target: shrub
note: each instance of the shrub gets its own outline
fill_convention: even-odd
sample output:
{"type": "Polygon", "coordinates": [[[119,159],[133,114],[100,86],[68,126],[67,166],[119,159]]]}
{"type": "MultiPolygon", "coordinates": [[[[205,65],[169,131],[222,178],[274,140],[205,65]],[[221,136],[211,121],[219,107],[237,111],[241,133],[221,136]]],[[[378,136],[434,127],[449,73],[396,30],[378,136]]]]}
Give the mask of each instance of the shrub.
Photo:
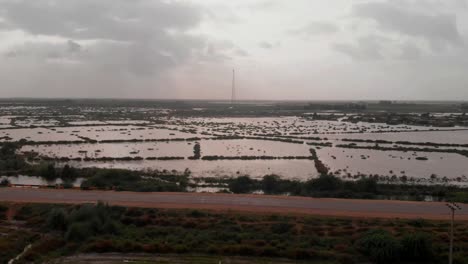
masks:
{"type": "Polygon", "coordinates": [[[281,234],[285,233],[290,232],[293,227],[293,225],[288,223],[279,223],[272,225],[271,229],[273,233],[281,234]]]}
{"type": "Polygon", "coordinates": [[[253,185],[254,181],[248,176],[241,176],[232,180],[229,184],[229,188],[231,192],[236,193],[248,193],[252,191],[253,189],[253,185]]]}
{"type": "Polygon", "coordinates": [[[342,181],[338,178],[334,176],[330,175],[320,175],[319,178],[313,179],[308,182],[308,189],[310,189],[316,191],[336,191],[342,188],[342,181]]]}
{"type": "Polygon", "coordinates": [[[43,165],[42,163],[39,169],[39,175],[44,178],[48,180],[55,180],[57,177],[57,175],[54,164],[52,163],[44,163],[43,165]]]}
{"type": "Polygon", "coordinates": [[[408,234],[403,237],[401,241],[402,249],[402,258],[409,260],[416,261],[420,261],[425,260],[431,257],[432,253],[432,241],[430,235],[423,233],[415,233],[413,234],[408,234]]]}
{"type": "Polygon", "coordinates": [[[378,185],[376,180],[371,178],[363,178],[361,179],[360,179],[355,183],[357,191],[359,192],[370,193],[377,193],[377,189],[378,185]]]}
{"type": "Polygon", "coordinates": [[[280,177],[276,175],[267,175],[263,177],[262,184],[262,190],[267,194],[273,194],[278,193],[280,192],[278,186],[279,188],[280,177]]]}
{"type": "Polygon", "coordinates": [[[58,230],[62,231],[66,230],[67,225],[66,214],[64,210],[62,209],[53,209],[49,214],[46,222],[46,226],[50,229],[54,230],[58,230]]]}
{"type": "Polygon", "coordinates": [[[357,241],[357,247],[367,256],[373,261],[377,263],[395,263],[399,258],[401,250],[401,246],[398,240],[397,240],[388,232],[384,230],[376,229],[378,230],[372,230],[367,232],[361,239],[357,241]]]}
{"type": "Polygon", "coordinates": [[[72,241],[77,242],[83,241],[87,239],[93,235],[93,231],[91,225],[88,223],[83,223],[77,222],[79,223],[73,223],[68,229],[65,235],[65,239],[68,241],[72,241]]]}

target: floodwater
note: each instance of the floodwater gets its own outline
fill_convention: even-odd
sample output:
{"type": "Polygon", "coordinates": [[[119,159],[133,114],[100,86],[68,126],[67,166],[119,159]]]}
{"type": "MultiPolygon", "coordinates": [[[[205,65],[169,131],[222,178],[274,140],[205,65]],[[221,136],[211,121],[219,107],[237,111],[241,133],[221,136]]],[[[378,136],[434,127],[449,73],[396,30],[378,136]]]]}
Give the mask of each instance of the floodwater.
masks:
{"type": "Polygon", "coordinates": [[[427,142],[436,143],[463,144],[468,144],[468,130],[460,130],[456,131],[435,131],[413,132],[406,132],[384,133],[374,133],[352,134],[347,134],[327,135],[327,138],[332,139],[361,139],[396,141],[405,141],[423,143],[427,142]]]}
{"type": "Polygon", "coordinates": [[[385,151],[362,149],[324,148],[317,150],[317,154],[324,163],[329,166],[332,172],[340,171],[339,175],[347,175],[349,172],[352,176],[358,174],[391,176],[395,175],[399,177],[404,175],[415,178],[430,178],[435,176],[438,178],[446,177],[450,179],[461,178],[467,180],[468,174],[468,166],[466,166],[467,158],[459,154],[449,153],[408,152],[396,151],[385,151]],[[422,157],[427,158],[427,160],[417,160],[422,157]]]}
{"type": "Polygon", "coordinates": [[[97,158],[108,157],[112,158],[133,157],[178,157],[188,157],[193,155],[193,142],[184,142],[160,142],[128,143],[119,143],[79,144],[54,145],[25,146],[21,148],[20,152],[36,152],[42,156],[58,158],[66,157],[67,158],[97,158]]]}
{"type": "Polygon", "coordinates": [[[48,141],[84,141],[72,133],[67,133],[59,131],[55,131],[51,129],[41,127],[39,128],[30,128],[10,129],[6,129],[0,130],[0,141],[18,141],[22,139],[25,139],[29,141],[41,142],[48,141]]]}
{"type": "Polygon", "coordinates": [[[197,137],[198,135],[194,134],[181,132],[167,129],[161,129],[153,127],[145,127],[139,126],[129,125],[127,126],[97,126],[79,127],[75,127],[57,128],[57,131],[61,131],[65,133],[74,133],[82,137],[85,137],[94,140],[122,140],[145,139],[163,139],[186,138],[197,137]]]}
{"type": "Polygon", "coordinates": [[[157,161],[143,160],[141,161],[98,162],[69,162],[68,164],[78,167],[118,168],[138,170],[165,170],[170,171],[175,170],[181,172],[188,168],[191,172],[192,177],[234,177],[244,175],[249,175],[254,178],[260,178],[269,174],[276,174],[284,178],[291,179],[306,180],[318,176],[313,160],[219,160],[213,161],[191,160],[179,160],[157,161]]]}
{"type": "Polygon", "coordinates": [[[201,141],[201,149],[202,155],[210,156],[213,155],[236,156],[272,156],[276,157],[295,156],[310,156],[309,146],[302,144],[296,144],[281,142],[260,140],[244,139],[240,139],[238,140],[205,140],[201,141]]]}
{"type": "MultiPolygon", "coordinates": [[[[401,125],[390,125],[374,123],[353,123],[338,121],[313,120],[301,117],[217,118],[180,118],[168,116],[145,120],[86,120],[82,117],[67,116],[61,118],[61,125],[68,123],[71,126],[49,127],[59,121],[54,119],[46,120],[34,118],[23,118],[17,126],[27,125],[32,122],[41,126],[34,128],[0,128],[0,141],[17,141],[24,139],[37,142],[81,141],[81,144],[41,144],[24,146],[20,152],[37,152],[39,156],[51,158],[107,158],[140,157],[144,158],[183,157],[183,160],[153,160],[106,162],[102,161],[70,162],[73,166],[84,167],[90,166],[112,168],[124,168],[136,170],[176,170],[181,172],[188,168],[194,177],[231,177],[241,175],[249,175],[253,177],[262,177],[267,174],[277,174],[285,178],[305,180],[318,175],[312,160],[224,160],[208,161],[187,159],[194,155],[194,143],[200,142],[202,156],[252,157],[265,156],[281,157],[294,156],[310,156],[310,148],[316,148],[319,159],[335,173],[345,178],[359,174],[415,178],[420,179],[441,179],[445,177],[452,182],[468,182],[468,157],[453,153],[388,151],[357,149],[337,148],[336,145],[353,143],[342,140],[347,139],[401,141],[414,142],[410,145],[394,145],[396,146],[420,148],[437,148],[417,143],[468,144],[468,130],[453,131],[465,127],[441,128],[401,125]],[[316,143],[332,142],[335,147],[322,147],[260,139],[266,137],[273,139],[290,138],[302,141],[300,137],[318,137],[325,140],[304,140],[316,143]],[[211,139],[217,136],[229,135],[249,136],[249,139],[211,139]],[[129,141],[114,143],[83,143],[89,139],[100,141],[108,140],[129,141]],[[172,139],[193,139],[194,137],[201,138],[197,141],[168,141],[172,139]],[[130,142],[133,140],[149,140],[145,142],[130,142]],[[167,140],[155,142],[150,140],[167,140]]],[[[2,116],[0,120],[0,126],[10,126],[13,116],[2,116]]],[[[439,146],[438,150],[450,149],[468,150],[467,147],[439,146]]],[[[358,142],[358,146],[372,146],[375,144],[358,142]]],[[[394,143],[380,146],[393,147],[394,143]]]]}

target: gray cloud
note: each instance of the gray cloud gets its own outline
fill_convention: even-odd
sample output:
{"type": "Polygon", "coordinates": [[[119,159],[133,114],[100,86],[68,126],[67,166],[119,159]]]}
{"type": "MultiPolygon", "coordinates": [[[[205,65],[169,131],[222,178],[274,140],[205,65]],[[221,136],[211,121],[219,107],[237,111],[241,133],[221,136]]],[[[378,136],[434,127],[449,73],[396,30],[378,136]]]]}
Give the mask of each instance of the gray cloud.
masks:
{"type": "Polygon", "coordinates": [[[368,36],[362,37],[357,40],[355,44],[343,43],[336,43],[332,45],[333,49],[338,52],[342,53],[349,56],[354,60],[359,60],[357,61],[366,60],[379,60],[384,58],[381,51],[382,46],[380,42],[380,38],[372,35],[368,36]]]}
{"type": "MultiPolygon", "coordinates": [[[[0,8],[4,20],[10,29],[20,29],[33,35],[52,36],[67,39],[66,48],[69,53],[76,53],[74,59],[86,64],[90,67],[106,68],[138,74],[158,74],[164,70],[184,63],[195,58],[199,59],[204,58],[209,59],[210,54],[204,54],[209,41],[206,37],[187,32],[198,26],[202,19],[203,9],[195,5],[179,2],[170,2],[161,0],[153,1],[142,0],[136,1],[114,0],[104,0],[100,1],[86,0],[55,1],[43,0],[31,1],[21,0],[19,1],[3,1],[0,8]],[[82,48],[79,41],[86,41],[92,43],[86,46],[88,54],[77,54],[82,48]]],[[[18,47],[13,47],[9,54],[17,53],[20,48],[23,55],[35,54],[40,58],[46,49],[49,54],[66,57],[71,55],[62,52],[63,48],[55,43],[31,43],[18,47]]],[[[221,50],[212,53],[223,53],[221,50]]]]}
{"type": "Polygon", "coordinates": [[[236,49],[235,48],[234,53],[239,56],[244,57],[248,56],[249,54],[248,52],[242,49],[236,49]]]}
{"type": "Polygon", "coordinates": [[[401,52],[399,58],[403,60],[416,60],[421,58],[422,54],[421,50],[415,45],[411,43],[404,43],[401,48],[401,52]]]}
{"type": "Polygon", "coordinates": [[[81,45],[74,41],[70,40],[67,41],[68,47],[68,51],[73,53],[74,52],[79,52],[81,49],[82,48],[81,45]]]}
{"type": "Polygon", "coordinates": [[[321,21],[314,21],[300,28],[294,29],[289,31],[290,34],[298,35],[306,37],[317,35],[331,34],[335,33],[339,31],[339,28],[334,24],[329,22],[321,21]]]}
{"type": "Polygon", "coordinates": [[[354,5],[353,11],[354,15],[362,18],[374,20],[379,25],[381,29],[398,33],[403,35],[425,39],[434,47],[439,47],[448,45],[455,46],[460,46],[463,42],[457,27],[456,18],[455,14],[445,14],[434,12],[430,14],[403,8],[401,5],[395,4],[401,1],[395,2],[388,2],[374,2],[362,3],[354,5]]]}
{"type": "Polygon", "coordinates": [[[274,46],[270,43],[265,41],[263,41],[259,43],[259,47],[266,49],[272,49],[273,47],[274,46]]]}
{"type": "Polygon", "coordinates": [[[229,2],[212,0],[0,0],[0,78],[2,85],[0,96],[105,97],[176,98],[229,98],[231,71],[233,67],[239,70],[239,92],[245,99],[373,99],[382,97],[405,99],[451,99],[468,98],[466,69],[468,65],[468,45],[464,45],[468,26],[466,0],[329,0],[326,5],[317,1],[299,0],[286,4],[278,0],[242,0],[229,2]]]}

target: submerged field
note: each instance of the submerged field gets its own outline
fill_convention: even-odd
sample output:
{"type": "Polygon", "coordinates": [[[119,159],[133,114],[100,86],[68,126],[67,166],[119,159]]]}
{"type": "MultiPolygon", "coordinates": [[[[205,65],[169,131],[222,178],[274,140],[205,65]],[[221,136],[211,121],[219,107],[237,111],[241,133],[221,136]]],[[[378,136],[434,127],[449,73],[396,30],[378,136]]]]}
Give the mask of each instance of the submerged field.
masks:
{"type": "MultiPolygon", "coordinates": [[[[273,110],[252,116],[248,109],[255,107],[265,109],[266,105],[248,105],[226,110],[215,104],[194,110],[178,105],[147,106],[143,107],[93,104],[86,106],[72,105],[67,107],[50,103],[23,103],[19,105],[11,102],[4,106],[0,106],[1,113],[0,142],[19,142],[23,145],[17,152],[27,157],[30,163],[54,162],[57,166],[72,165],[76,167],[120,168],[144,171],[190,171],[192,177],[234,177],[247,174],[257,179],[269,174],[275,174],[285,179],[292,179],[304,181],[324,173],[322,168],[318,168],[314,159],[320,160],[329,173],[347,180],[352,180],[364,177],[374,177],[383,182],[395,182],[427,184],[468,184],[468,167],[464,165],[468,158],[468,126],[463,126],[464,115],[460,113],[436,114],[429,116],[435,120],[457,120],[455,126],[440,125],[420,125],[416,122],[399,124],[376,122],[373,114],[365,119],[360,112],[322,112],[290,111],[275,114],[273,110]]],[[[422,118],[417,114],[411,114],[403,120],[422,118]]],[[[12,179],[17,184],[22,180],[12,179]]]]}

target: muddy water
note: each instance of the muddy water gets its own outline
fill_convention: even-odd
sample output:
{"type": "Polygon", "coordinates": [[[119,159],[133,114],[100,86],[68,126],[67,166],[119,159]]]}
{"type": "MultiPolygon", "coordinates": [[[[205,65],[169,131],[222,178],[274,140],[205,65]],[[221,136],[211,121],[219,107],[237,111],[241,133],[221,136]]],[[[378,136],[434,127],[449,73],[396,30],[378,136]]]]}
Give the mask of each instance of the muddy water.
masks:
{"type": "Polygon", "coordinates": [[[334,172],[338,170],[342,171],[342,175],[349,173],[354,174],[360,173],[364,174],[395,175],[400,176],[404,175],[417,178],[429,178],[433,174],[440,178],[445,177],[453,179],[460,177],[467,177],[468,173],[467,158],[459,154],[447,153],[412,152],[390,151],[384,151],[360,149],[322,148],[316,152],[321,160],[334,172]],[[424,157],[428,160],[417,160],[416,157],[424,157]]]}
{"type": "Polygon", "coordinates": [[[33,151],[38,153],[42,156],[57,158],[67,157],[68,158],[94,158],[109,157],[113,158],[132,157],[169,157],[173,156],[186,157],[193,155],[193,142],[162,142],[128,143],[112,143],[88,144],[49,145],[25,146],[21,149],[21,152],[28,152],[33,151]]]}
{"type": "Polygon", "coordinates": [[[312,177],[318,177],[313,161],[309,160],[224,160],[210,161],[188,160],[152,161],[145,160],[143,161],[103,162],[73,162],[67,163],[73,166],[82,167],[118,168],[138,170],[172,170],[183,171],[189,168],[193,177],[233,177],[241,175],[249,175],[256,178],[260,178],[268,174],[278,174],[284,178],[293,179],[306,180],[312,177]]]}

